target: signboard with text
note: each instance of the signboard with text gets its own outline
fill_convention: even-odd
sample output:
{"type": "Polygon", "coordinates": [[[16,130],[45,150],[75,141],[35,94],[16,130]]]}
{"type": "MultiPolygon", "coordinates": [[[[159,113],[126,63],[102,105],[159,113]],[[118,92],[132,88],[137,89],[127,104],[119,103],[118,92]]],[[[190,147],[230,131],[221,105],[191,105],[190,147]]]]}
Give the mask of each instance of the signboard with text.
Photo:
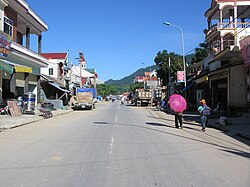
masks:
{"type": "Polygon", "coordinates": [[[177,81],[178,83],[185,82],[185,80],[184,71],[177,71],[177,81]]]}
{"type": "Polygon", "coordinates": [[[1,31],[0,32],[0,56],[2,56],[7,57],[10,50],[10,46],[12,41],[12,37],[8,35],[1,31]]]}

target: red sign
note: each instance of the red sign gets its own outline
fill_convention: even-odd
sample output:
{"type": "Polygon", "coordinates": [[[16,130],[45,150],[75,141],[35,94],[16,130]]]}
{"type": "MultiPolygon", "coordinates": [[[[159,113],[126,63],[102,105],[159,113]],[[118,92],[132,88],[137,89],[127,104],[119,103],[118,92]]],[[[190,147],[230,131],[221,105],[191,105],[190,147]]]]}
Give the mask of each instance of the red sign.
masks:
{"type": "Polygon", "coordinates": [[[177,71],[177,82],[185,82],[185,80],[184,71],[177,71]]]}
{"type": "Polygon", "coordinates": [[[250,36],[247,37],[240,41],[240,43],[241,51],[244,63],[247,67],[250,67],[250,36]]]}

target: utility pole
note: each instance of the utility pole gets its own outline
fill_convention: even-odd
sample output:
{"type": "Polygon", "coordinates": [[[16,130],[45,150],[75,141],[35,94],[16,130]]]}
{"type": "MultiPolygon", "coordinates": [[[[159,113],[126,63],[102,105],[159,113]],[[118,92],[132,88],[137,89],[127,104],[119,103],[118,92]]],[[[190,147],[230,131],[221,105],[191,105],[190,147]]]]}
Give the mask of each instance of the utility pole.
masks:
{"type": "Polygon", "coordinates": [[[168,92],[170,98],[172,86],[171,83],[171,75],[170,71],[171,67],[171,61],[169,56],[168,67],[169,67],[168,72],[168,89],[169,87],[168,92]]]}

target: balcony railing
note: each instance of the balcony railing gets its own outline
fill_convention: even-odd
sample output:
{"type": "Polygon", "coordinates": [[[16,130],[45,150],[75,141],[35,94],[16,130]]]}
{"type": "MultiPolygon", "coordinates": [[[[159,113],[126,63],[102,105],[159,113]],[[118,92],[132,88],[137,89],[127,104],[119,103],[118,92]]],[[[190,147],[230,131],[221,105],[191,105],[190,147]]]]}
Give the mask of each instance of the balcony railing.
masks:
{"type": "Polygon", "coordinates": [[[223,43],[223,49],[221,48],[222,46],[221,47],[221,42],[219,41],[216,42],[211,45],[211,54],[214,55],[229,47],[229,46],[233,46],[234,44],[234,40],[224,40],[223,43]]]}
{"type": "Polygon", "coordinates": [[[207,36],[212,33],[212,32],[221,30],[225,29],[232,30],[236,28],[245,28],[249,27],[250,23],[250,22],[237,22],[236,26],[235,28],[235,24],[234,22],[230,23],[229,22],[225,23],[217,23],[213,25],[212,26],[210,29],[209,31],[208,29],[207,36]]]}

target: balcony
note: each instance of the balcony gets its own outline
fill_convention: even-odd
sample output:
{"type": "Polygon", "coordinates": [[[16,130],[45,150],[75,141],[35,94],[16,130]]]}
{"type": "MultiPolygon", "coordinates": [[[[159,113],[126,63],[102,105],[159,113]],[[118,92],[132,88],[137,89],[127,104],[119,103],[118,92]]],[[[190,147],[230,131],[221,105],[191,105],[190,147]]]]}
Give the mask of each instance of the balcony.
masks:
{"type": "Polygon", "coordinates": [[[12,54],[14,54],[14,55],[31,61],[37,63],[43,67],[46,67],[47,65],[48,59],[29,49],[15,42],[12,42],[10,46],[10,47],[12,50],[12,54]]]}
{"type": "Polygon", "coordinates": [[[210,55],[215,55],[220,52],[227,48],[231,47],[229,46],[234,46],[234,40],[224,40],[222,46],[220,41],[215,41],[211,46],[211,50],[212,48],[210,55]]]}
{"type": "Polygon", "coordinates": [[[239,30],[240,28],[241,30],[245,28],[246,30],[248,26],[249,28],[250,22],[237,22],[236,26],[235,28],[235,23],[231,23],[227,22],[225,23],[217,23],[211,26],[210,30],[208,30],[206,34],[206,38],[209,38],[216,33],[221,32],[225,32],[222,35],[226,33],[231,33],[229,32],[234,33],[232,32],[236,30],[235,29],[239,30]]]}

